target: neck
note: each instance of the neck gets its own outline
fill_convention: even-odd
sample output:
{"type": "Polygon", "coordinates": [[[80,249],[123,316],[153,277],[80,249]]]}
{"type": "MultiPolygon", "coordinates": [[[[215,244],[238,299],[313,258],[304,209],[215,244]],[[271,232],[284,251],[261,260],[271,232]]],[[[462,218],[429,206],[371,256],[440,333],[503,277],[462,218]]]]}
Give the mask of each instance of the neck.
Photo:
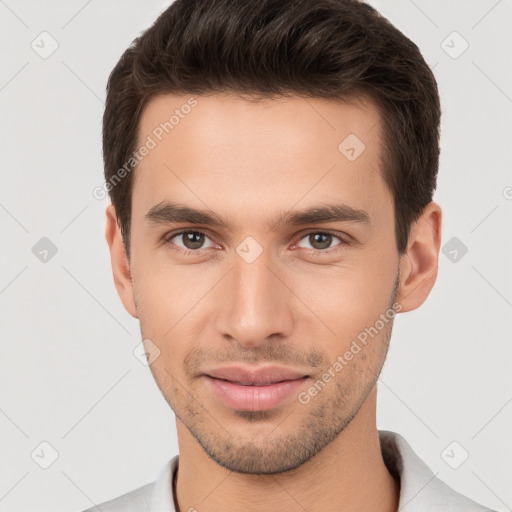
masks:
{"type": "Polygon", "coordinates": [[[350,424],[328,445],[311,459],[295,469],[278,474],[262,475],[243,474],[232,472],[213,461],[206,453],[181,421],[177,419],[179,447],[179,467],[176,485],[176,503],[178,512],[207,510],[211,512],[227,512],[242,510],[253,512],[277,509],[281,512],[310,511],[335,511],[352,512],[364,510],[379,512],[396,512],[398,508],[399,486],[386,468],[382,456],[376,423],[376,387],[374,387],[350,424]]]}

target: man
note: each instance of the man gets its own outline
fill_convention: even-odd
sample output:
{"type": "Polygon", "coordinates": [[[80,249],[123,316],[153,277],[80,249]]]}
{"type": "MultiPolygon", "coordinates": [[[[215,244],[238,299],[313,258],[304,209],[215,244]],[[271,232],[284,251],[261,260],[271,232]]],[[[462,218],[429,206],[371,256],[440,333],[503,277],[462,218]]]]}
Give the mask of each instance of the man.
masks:
{"type": "Polygon", "coordinates": [[[433,475],[400,435],[376,429],[376,384],[388,350],[395,315],[421,306],[436,280],[441,233],[441,209],[432,199],[438,169],[440,106],[435,78],[414,44],[369,6],[354,0],[272,0],[256,2],[237,0],[177,0],[125,52],[109,78],[103,137],[106,185],[113,203],[107,209],[107,235],[115,284],[126,310],[140,321],[143,342],[153,376],[176,416],[179,450],[154,482],[97,507],[104,511],[357,511],[480,511],[489,510],[450,489],[433,475]]]}

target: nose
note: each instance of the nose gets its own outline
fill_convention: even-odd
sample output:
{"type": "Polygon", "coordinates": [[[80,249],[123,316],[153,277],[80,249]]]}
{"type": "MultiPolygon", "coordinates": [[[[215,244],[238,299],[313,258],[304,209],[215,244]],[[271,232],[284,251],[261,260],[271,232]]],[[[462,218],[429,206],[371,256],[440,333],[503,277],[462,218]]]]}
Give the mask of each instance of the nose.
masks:
{"type": "Polygon", "coordinates": [[[224,338],[235,340],[244,347],[255,347],[281,339],[286,339],[291,335],[293,324],[293,294],[288,287],[283,276],[280,276],[276,264],[272,265],[271,258],[264,251],[256,260],[249,263],[242,258],[234,254],[234,267],[223,282],[218,299],[217,329],[224,338]]]}

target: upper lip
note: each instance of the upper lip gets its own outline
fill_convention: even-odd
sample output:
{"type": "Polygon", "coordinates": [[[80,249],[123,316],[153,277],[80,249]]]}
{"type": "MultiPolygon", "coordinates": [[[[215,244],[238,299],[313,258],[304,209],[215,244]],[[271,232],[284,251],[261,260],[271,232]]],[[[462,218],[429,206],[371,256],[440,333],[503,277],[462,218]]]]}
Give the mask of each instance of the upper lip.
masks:
{"type": "Polygon", "coordinates": [[[245,385],[269,385],[277,382],[301,379],[308,376],[303,372],[283,367],[273,366],[267,366],[254,369],[240,366],[230,366],[208,370],[205,374],[211,377],[238,383],[245,385]]]}

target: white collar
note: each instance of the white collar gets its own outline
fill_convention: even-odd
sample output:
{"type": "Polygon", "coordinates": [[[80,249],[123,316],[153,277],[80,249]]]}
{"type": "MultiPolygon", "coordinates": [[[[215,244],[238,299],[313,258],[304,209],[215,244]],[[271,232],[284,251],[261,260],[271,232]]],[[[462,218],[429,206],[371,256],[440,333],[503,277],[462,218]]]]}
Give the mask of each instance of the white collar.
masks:
{"type": "MultiPolygon", "coordinates": [[[[411,512],[421,510],[421,512],[459,511],[470,512],[481,512],[489,510],[453,490],[435,476],[425,463],[418,456],[402,436],[390,431],[378,430],[384,462],[390,472],[400,480],[400,495],[398,512],[411,512]]],[[[159,475],[153,486],[150,496],[149,512],[175,512],[172,484],[174,473],[178,466],[179,455],[177,455],[170,459],[159,475]]]]}

